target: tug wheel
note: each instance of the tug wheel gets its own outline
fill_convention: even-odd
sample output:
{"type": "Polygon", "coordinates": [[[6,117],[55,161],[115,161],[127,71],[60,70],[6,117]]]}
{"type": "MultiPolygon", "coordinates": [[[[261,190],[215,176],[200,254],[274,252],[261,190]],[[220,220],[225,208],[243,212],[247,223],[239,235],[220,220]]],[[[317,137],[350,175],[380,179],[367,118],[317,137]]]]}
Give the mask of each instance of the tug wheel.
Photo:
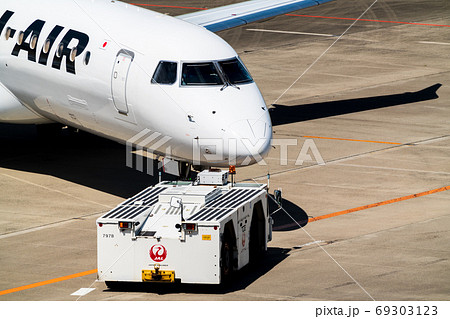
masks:
{"type": "Polygon", "coordinates": [[[226,279],[227,278],[229,278],[233,270],[233,264],[232,249],[230,244],[229,241],[225,241],[222,247],[221,254],[221,269],[222,277],[226,279]]]}

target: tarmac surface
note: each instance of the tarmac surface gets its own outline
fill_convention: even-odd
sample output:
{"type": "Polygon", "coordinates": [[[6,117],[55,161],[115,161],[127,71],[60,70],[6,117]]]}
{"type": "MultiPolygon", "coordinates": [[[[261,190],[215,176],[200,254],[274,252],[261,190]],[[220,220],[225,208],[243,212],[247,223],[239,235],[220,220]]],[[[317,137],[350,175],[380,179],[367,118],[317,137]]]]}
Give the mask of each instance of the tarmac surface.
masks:
{"type": "MultiPolygon", "coordinates": [[[[125,148],[116,143],[87,134],[64,133],[59,139],[39,141],[34,126],[0,125],[0,300],[321,300],[450,300],[450,65],[450,2],[443,0],[379,0],[359,21],[355,20],[375,2],[371,0],[339,1],[218,33],[235,48],[251,72],[272,112],[276,145],[262,164],[238,169],[237,179],[264,182],[269,171],[271,191],[282,188],[286,211],[304,226],[300,230],[285,212],[278,212],[272,241],[266,256],[260,264],[239,273],[230,285],[223,287],[184,285],[145,287],[130,287],[129,291],[115,291],[96,281],[96,219],[117,204],[155,182],[154,178],[125,166],[125,148]],[[84,296],[71,295],[81,288],[96,288],[84,296]]],[[[145,6],[160,12],[176,15],[239,1],[133,1],[128,2],[166,7],[145,6]]]]}

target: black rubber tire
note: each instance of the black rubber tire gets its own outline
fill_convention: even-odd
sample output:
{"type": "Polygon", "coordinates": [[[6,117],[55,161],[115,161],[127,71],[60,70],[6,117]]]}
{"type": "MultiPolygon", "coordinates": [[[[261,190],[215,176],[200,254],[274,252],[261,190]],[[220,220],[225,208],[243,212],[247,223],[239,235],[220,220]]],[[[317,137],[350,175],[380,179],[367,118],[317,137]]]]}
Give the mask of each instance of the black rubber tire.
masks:
{"type": "Polygon", "coordinates": [[[254,213],[252,217],[250,228],[249,252],[250,258],[250,263],[253,264],[259,261],[263,256],[265,252],[265,227],[263,220],[263,217],[259,216],[258,218],[258,214],[254,213]]]}
{"type": "Polygon", "coordinates": [[[228,240],[225,240],[223,244],[221,251],[221,270],[222,278],[226,279],[230,277],[233,271],[233,266],[232,249],[230,244],[228,240]]]}

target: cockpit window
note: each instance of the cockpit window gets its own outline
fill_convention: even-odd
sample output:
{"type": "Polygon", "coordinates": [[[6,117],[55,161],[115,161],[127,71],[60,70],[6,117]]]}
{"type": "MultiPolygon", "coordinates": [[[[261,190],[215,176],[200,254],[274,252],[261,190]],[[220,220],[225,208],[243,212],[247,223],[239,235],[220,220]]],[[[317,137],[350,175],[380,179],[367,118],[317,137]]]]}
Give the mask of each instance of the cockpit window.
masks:
{"type": "Polygon", "coordinates": [[[232,84],[239,84],[252,82],[253,80],[251,76],[242,63],[236,57],[234,59],[223,61],[218,62],[223,72],[226,76],[228,81],[232,84]]]}
{"type": "Polygon", "coordinates": [[[222,85],[224,84],[220,76],[216,67],[213,62],[207,62],[203,63],[183,63],[181,85],[222,85]]]}
{"type": "Polygon", "coordinates": [[[175,62],[160,61],[158,65],[152,78],[152,83],[155,84],[155,83],[162,84],[173,84],[176,82],[177,74],[177,63],[175,62]]]}

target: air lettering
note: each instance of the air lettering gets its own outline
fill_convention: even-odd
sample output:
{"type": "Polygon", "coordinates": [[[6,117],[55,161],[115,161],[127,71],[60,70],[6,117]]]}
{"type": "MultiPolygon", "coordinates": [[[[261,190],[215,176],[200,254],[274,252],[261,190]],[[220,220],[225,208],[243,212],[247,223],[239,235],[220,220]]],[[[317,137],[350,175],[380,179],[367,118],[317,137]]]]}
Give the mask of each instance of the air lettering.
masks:
{"type": "Polygon", "coordinates": [[[43,46],[39,57],[39,63],[43,65],[47,65],[50,50],[51,50],[57,37],[61,33],[64,28],[64,27],[58,25],[53,28],[53,29],[50,33],[46,40],[46,41],[43,46]]]}
{"type": "Polygon", "coordinates": [[[46,22],[41,20],[36,20],[27,28],[23,35],[23,39],[21,43],[17,43],[14,48],[12,52],[12,56],[18,56],[21,50],[28,52],[28,60],[36,63],[36,44],[40,34],[43,27],[46,22]],[[35,42],[34,46],[32,43],[34,40],[35,42]],[[29,41],[26,40],[29,39],[29,41]]]}
{"type": "Polygon", "coordinates": [[[63,38],[57,49],[53,60],[52,67],[56,69],[60,69],[63,57],[65,57],[66,65],[66,71],[70,73],[75,74],[75,58],[83,52],[87,45],[89,41],[89,37],[85,34],[75,30],[70,29],[63,38]],[[77,46],[73,47],[69,47],[69,45],[73,40],[77,40],[78,42],[77,46]],[[71,58],[72,53],[75,57],[71,58]]]}
{"type": "MultiPolygon", "coordinates": [[[[29,61],[38,63],[46,66],[50,64],[52,68],[60,70],[64,60],[66,67],[66,73],[76,74],[75,62],[77,57],[81,55],[86,48],[89,42],[89,35],[76,30],[70,29],[65,33],[62,39],[56,48],[52,62],[49,61],[49,57],[50,51],[55,45],[56,40],[65,28],[63,26],[57,25],[53,28],[42,45],[38,59],[37,57],[38,53],[37,44],[41,35],[44,26],[46,22],[38,19],[33,22],[23,33],[19,33],[17,42],[12,50],[11,55],[18,57],[23,50],[26,54],[29,61]]],[[[7,9],[0,18],[0,33],[2,33],[11,17],[15,14],[7,9]]],[[[16,32],[16,30],[11,29],[11,38],[16,32]]]]}

